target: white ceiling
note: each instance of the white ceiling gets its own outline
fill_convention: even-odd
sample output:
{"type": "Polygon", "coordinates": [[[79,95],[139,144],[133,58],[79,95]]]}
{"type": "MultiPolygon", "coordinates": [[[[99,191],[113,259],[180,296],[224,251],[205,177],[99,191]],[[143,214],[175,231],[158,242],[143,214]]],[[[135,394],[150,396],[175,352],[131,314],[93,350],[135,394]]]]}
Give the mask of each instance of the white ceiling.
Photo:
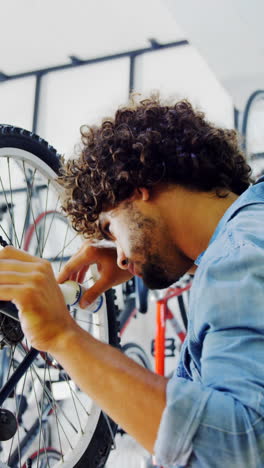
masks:
{"type": "Polygon", "coordinates": [[[184,39],[188,39],[198,49],[218,78],[232,96],[237,107],[242,109],[249,94],[256,89],[264,87],[264,63],[263,59],[264,45],[263,29],[264,7],[264,0],[98,0],[9,0],[0,0],[1,12],[0,45],[0,71],[7,74],[13,74],[70,62],[69,56],[74,55],[82,59],[86,59],[148,46],[148,39],[153,38],[162,43],[184,39]]]}
{"type": "Polygon", "coordinates": [[[176,41],[183,38],[182,33],[175,20],[164,4],[158,0],[44,0],[0,0],[1,11],[0,45],[2,44],[0,52],[0,71],[9,74],[19,73],[24,71],[67,63],[69,55],[75,55],[82,59],[88,59],[138,48],[149,47],[149,39],[154,37],[162,42],[176,41]]]}
{"type": "Polygon", "coordinates": [[[253,91],[264,88],[264,38],[263,31],[264,9],[264,0],[163,0],[177,22],[182,28],[190,42],[198,49],[218,78],[233,98],[236,106],[240,109],[244,107],[246,100],[253,91]]]}

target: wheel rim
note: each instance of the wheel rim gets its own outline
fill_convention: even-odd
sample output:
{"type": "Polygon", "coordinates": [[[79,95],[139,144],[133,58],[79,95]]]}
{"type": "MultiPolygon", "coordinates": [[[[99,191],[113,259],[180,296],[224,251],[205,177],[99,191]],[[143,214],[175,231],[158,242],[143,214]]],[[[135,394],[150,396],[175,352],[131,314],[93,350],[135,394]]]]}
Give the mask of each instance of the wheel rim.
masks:
{"type": "MultiPolygon", "coordinates": [[[[12,410],[19,420],[19,428],[13,439],[2,443],[1,460],[8,464],[16,456],[18,460],[13,466],[22,467],[28,457],[35,451],[43,451],[47,445],[44,426],[49,426],[49,441],[58,452],[63,454],[61,461],[55,461],[50,464],[47,457],[47,466],[63,466],[72,468],[84,453],[94,433],[100,414],[100,409],[76,387],[67,374],[63,372],[55,361],[50,364],[50,358],[46,360],[41,355],[17,385],[14,395],[2,406],[12,410]],[[26,433],[32,422],[33,417],[40,420],[41,427],[36,438],[24,448],[20,448],[26,433]],[[22,403],[29,408],[24,410],[22,403]],[[48,405],[52,408],[49,412],[48,405]]],[[[29,152],[15,148],[0,148],[0,205],[7,205],[6,212],[1,214],[0,235],[19,249],[25,247],[25,241],[29,227],[33,225],[33,230],[26,247],[30,254],[36,254],[36,244],[38,248],[38,256],[50,259],[56,274],[64,262],[81,244],[81,240],[70,229],[62,215],[56,215],[59,209],[59,196],[60,188],[54,180],[56,174],[49,166],[29,152]],[[40,226],[39,216],[42,211],[49,215],[42,217],[40,226]],[[54,225],[60,221],[60,227],[54,230],[54,225]]],[[[87,312],[77,307],[71,311],[80,325],[99,339],[108,342],[108,326],[105,298],[99,312],[87,317],[87,312]]],[[[26,352],[26,339],[21,343],[17,343],[0,351],[4,371],[3,384],[26,352]]],[[[87,286],[91,283],[92,279],[88,277],[87,286]]]]}

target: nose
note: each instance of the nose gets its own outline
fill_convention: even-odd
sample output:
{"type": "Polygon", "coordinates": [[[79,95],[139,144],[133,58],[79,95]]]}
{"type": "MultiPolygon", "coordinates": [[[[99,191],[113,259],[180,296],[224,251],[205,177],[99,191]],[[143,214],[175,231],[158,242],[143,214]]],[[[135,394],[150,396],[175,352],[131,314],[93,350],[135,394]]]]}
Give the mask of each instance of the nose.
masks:
{"type": "Polygon", "coordinates": [[[117,264],[119,268],[126,270],[128,267],[128,260],[126,256],[121,248],[117,246],[117,264]]]}

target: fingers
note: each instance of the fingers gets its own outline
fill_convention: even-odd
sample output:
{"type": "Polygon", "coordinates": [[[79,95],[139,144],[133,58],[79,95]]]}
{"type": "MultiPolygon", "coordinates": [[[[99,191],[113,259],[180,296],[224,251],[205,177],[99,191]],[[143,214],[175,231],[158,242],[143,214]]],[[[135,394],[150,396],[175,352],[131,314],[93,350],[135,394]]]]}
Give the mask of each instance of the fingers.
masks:
{"type": "Polygon", "coordinates": [[[69,279],[76,281],[77,280],[77,276],[79,272],[82,268],[83,267],[89,268],[89,263],[87,266],[87,260],[85,254],[81,252],[80,252],[75,255],[64,265],[62,269],[59,273],[56,278],[58,283],[62,283],[69,279]]]}
{"type": "Polygon", "coordinates": [[[30,281],[32,275],[32,279],[33,279],[33,275],[29,271],[28,273],[22,272],[13,272],[3,271],[5,272],[0,271],[0,284],[13,285],[24,284],[29,281],[30,281]]]}
{"type": "MultiPolygon", "coordinates": [[[[26,273],[31,272],[33,271],[33,267],[32,262],[26,262],[18,260],[10,259],[9,258],[5,259],[0,258],[0,272],[21,272],[26,273]]],[[[35,269],[38,265],[37,262],[34,266],[35,269]]]]}
{"type": "Polygon", "coordinates": [[[17,249],[12,246],[8,246],[0,250],[0,260],[3,259],[12,259],[27,262],[33,262],[33,263],[41,261],[38,257],[35,257],[21,250],[17,249]]]}
{"type": "Polygon", "coordinates": [[[111,286],[104,281],[100,279],[95,283],[95,284],[84,293],[81,299],[79,304],[81,308],[85,308],[94,301],[111,286]]]}
{"type": "Polygon", "coordinates": [[[75,281],[79,283],[81,283],[84,281],[85,277],[86,274],[90,266],[91,265],[86,265],[82,267],[82,268],[75,272],[70,274],[68,278],[70,280],[75,281]]]}
{"type": "Polygon", "coordinates": [[[85,278],[85,276],[89,268],[89,267],[86,266],[84,267],[79,271],[77,275],[76,280],[79,283],[83,283],[83,282],[85,278]]]}
{"type": "Polygon", "coordinates": [[[10,284],[8,285],[4,284],[0,284],[0,300],[3,301],[11,301],[15,303],[16,303],[24,292],[25,290],[24,284],[18,284],[14,285],[10,284]]]}
{"type": "Polygon", "coordinates": [[[82,282],[86,272],[93,263],[98,263],[98,259],[99,255],[94,248],[90,246],[87,249],[87,246],[84,246],[74,255],[71,258],[63,267],[57,276],[57,282],[62,283],[69,279],[80,282],[82,282]],[[80,279],[78,278],[80,273],[80,279]]]}
{"type": "MultiPolygon", "coordinates": [[[[43,279],[44,273],[46,269],[49,274],[49,266],[47,262],[40,259],[31,256],[12,247],[7,247],[1,252],[0,259],[0,284],[15,285],[22,284],[26,284],[35,282],[37,284],[43,279]]],[[[0,299],[4,300],[1,296],[0,299]]]]}

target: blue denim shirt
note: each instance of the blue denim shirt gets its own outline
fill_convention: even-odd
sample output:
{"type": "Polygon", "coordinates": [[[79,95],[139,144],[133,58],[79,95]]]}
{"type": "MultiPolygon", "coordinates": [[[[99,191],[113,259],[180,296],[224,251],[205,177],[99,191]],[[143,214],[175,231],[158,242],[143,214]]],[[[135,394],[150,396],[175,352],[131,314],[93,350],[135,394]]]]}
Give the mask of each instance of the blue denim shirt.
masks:
{"type": "Polygon", "coordinates": [[[190,296],[188,334],[182,349],[179,367],[167,384],[167,402],[162,417],[155,446],[155,453],[158,464],[164,467],[217,468],[257,468],[264,467],[264,180],[245,191],[227,210],[217,227],[207,249],[197,260],[198,265],[190,296]]]}

